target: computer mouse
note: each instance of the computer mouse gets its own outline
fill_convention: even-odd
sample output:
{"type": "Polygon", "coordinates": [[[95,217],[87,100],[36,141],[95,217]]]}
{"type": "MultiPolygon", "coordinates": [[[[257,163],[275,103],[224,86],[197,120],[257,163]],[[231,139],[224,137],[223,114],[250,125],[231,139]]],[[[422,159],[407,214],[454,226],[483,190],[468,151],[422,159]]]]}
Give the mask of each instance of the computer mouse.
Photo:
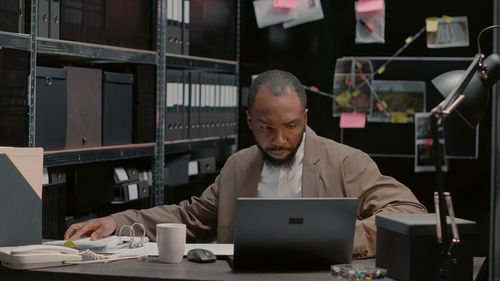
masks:
{"type": "Polygon", "coordinates": [[[197,248],[189,251],[188,250],[187,257],[189,261],[191,261],[199,263],[211,263],[216,261],[217,257],[210,251],[205,249],[197,248]]]}

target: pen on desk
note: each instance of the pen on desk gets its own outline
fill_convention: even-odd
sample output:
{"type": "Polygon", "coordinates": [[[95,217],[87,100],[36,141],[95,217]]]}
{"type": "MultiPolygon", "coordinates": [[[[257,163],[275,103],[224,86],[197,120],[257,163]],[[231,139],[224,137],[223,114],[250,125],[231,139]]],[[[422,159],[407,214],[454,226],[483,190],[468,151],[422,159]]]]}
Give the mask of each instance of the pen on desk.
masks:
{"type": "Polygon", "coordinates": [[[363,26],[371,32],[373,32],[375,29],[372,25],[366,22],[362,19],[360,17],[359,21],[363,26]]]}

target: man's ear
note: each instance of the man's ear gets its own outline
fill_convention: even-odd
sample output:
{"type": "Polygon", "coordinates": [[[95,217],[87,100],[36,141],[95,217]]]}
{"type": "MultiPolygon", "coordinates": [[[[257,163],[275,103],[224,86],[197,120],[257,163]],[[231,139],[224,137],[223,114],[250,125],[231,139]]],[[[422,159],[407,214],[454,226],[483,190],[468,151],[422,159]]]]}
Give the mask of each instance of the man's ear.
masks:
{"type": "Polygon", "coordinates": [[[308,112],[308,108],[305,108],[304,113],[304,117],[305,123],[307,126],[307,118],[308,112]]]}
{"type": "Polygon", "coordinates": [[[252,130],[251,121],[252,117],[250,111],[248,110],[246,110],[247,123],[249,127],[250,130],[252,130]]]}

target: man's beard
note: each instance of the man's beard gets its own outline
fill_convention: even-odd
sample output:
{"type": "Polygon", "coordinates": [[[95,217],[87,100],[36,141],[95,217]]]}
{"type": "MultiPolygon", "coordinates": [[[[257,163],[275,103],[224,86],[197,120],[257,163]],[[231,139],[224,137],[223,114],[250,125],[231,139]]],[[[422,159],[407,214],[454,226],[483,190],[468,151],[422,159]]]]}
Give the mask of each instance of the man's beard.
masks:
{"type": "Polygon", "coordinates": [[[295,160],[295,157],[296,153],[302,142],[303,138],[301,137],[300,141],[295,148],[291,148],[281,147],[278,146],[272,147],[266,150],[255,140],[255,142],[257,146],[262,154],[265,162],[269,164],[274,167],[279,167],[290,168],[293,164],[295,160]],[[272,151],[275,150],[287,150],[292,152],[285,158],[283,159],[277,159],[270,156],[267,152],[268,151],[272,151]]]}

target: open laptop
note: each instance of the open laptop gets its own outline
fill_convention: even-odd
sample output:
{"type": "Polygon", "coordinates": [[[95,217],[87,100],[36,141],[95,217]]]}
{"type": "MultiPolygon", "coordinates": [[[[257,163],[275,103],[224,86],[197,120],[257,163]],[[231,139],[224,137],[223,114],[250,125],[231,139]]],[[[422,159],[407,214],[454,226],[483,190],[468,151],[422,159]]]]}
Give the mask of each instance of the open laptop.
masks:
{"type": "Polygon", "coordinates": [[[236,207],[234,237],[234,256],[229,261],[233,269],[278,268],[328,268],[333,264],[351,263],[358,198],[306,198],[284,199],[252,198],[237,198],[236,207]]]}

